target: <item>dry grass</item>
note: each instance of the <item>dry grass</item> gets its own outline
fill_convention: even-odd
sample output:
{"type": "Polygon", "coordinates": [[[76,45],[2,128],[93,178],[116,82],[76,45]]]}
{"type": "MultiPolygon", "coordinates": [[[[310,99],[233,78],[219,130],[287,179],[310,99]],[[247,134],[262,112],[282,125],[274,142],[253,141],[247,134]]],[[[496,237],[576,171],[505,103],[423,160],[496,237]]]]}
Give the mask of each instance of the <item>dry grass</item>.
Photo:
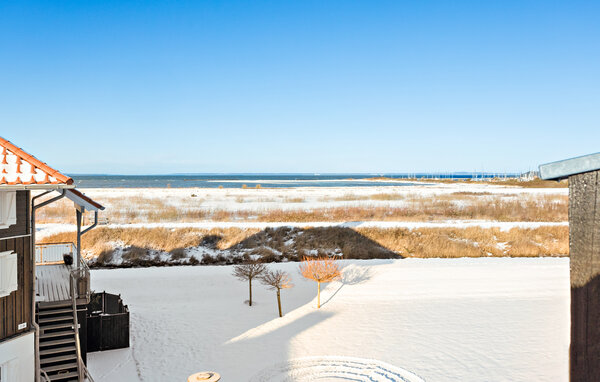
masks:
{"type": "Polygon", "coordinates": [[[434,199],[430,198],[415,199],[411,204],[405,207],[377,207],[363,206],[338,207],[312,210],[300,209],[292,210],[286,209],[270,210],[256,216],[256,220],[268,222],[305,222],[328,221],[426,221],[456,219],[478,219],[502,221],[521,221],[534,222],[538,221],[555,222],[568,220],[568,196],[540,196],[536,198],[508,199],[500,197],[492,197],[473,204],[465,203],[461,205],[456,203],[457,197],[448,196],[434,199]]]}
{"type": "Polygon", "coordinates": [[[286,203],[301,203],[305,202],[305,199],[300,197],[288,197],[283,199],[283,201],[286,203]]]}
{"type": "MultiPolygon", "coordinates": [[[[360,228],[356,229],[336,227],[306,228],[284,228],[260,230],[231,228],[206,230],[201,229],[129,228],[98,228],[83,236],[83,248],[93,257],[98,257],[105,262],[111,258],[114,247],[127,248],[133,258],[150,250],[170,252],[176,256],[185,248],[201,246],[231,251],[231,253],[248,253],[261,256],[264,261],[280,261],[285,258],[294,262],[307,255],[322,256],[336,254],[355,259],[411,257],[421,258],[502,257],[568,256],[568,226],[530,228],[515,228],[505,231],[495,228],[440,228],[404,229],[360,228]]],[[[45,242],[74,241],[75,233],[63,233],[44,238],[45,242]]]]}
{"type": "MultiPolygon", "coordinates": [[[[218,228],[207,230],[188,228],[177,229],[159,228],[113,228],[99,227],[82,236],[82,247],[89,251],[96,256],[117,244],[126,247],[132,246],[142,248],[169,252],[181,248],[186,248],[209,244],[219,249],[225,249],[230,247],[259,231],[258,229],[250,229],[244,230],[233,228],[218,228]]],[[[74,232],[65,232],[45,237],[44,242],[74,242],[76,237],[74,232]]]]}
{"type": "Polygon", "coordinates": [[[498,257],[508,256],[515,257],[561,256],[568,256],[568,226],[559,226],[557,227],[541,227],[532,229],[516,228],[507,231],[503,231],[497,228],[481,228],[477,227],[461,228],[426,228],[413,230],[403,229],[392,229],[362,228],[356,229],[359,233],[404,257],[432,258],[483,257],[491,256],[498,257]]]}
{"type": "MultiPolygon", "coordinates": [[[[374,206],[351,206],[310,209],[267,209],[260,211],[211,209],[204,206],[201,198],[190,198],[181,203],[174,205],[168,203],[168,199],[136,197],[120,198],[98,198],[99,202],[107,206],[107,210],[101,213],[113,223],[176,222],[212,221],[241,221],[248,220],[273,222],[278,221],[289,222],[394,220],[417,221],[426,221],[452,219],[481,219],[503,221],[566,221],[568,217],[568,197],[563,195],[518,195],[465,192],[457,192],[432,196],[422,196],[417,194],[383,193],[363,196],[352,194],[347,194],[335,199],[349,201],[366,199],[384,201],[403,200],[402,207],[374,206]]],[[[37,215],[37,223],[74,223],[75,215],[71,202],[61,200],[40,210],[37,215]]],[[[303,203],[304,198],[292,197],[283,199],[283,203],[303,203]]],[[[243,196],[238,196],[234,202],[241,203],[247,202],[243,196]]]]}

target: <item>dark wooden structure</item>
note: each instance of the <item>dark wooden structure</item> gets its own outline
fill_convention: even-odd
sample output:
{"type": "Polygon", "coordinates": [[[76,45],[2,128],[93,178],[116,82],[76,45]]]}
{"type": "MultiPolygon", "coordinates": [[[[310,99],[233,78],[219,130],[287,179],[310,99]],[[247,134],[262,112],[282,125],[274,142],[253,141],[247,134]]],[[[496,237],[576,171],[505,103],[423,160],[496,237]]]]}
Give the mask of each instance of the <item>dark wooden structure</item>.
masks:
{"type": "Polygon", "coordinates": [[[116,295],[104,292],[92,294],[90,302],[88,306],[87,327],[87,351],[91,352],[116,349],[129,347],[129,319],[130,317],[128,307],[124,305],[120,295],[116,295]]]}
{"type": "Polygon", "coordinates": [[[11,251],[17,253],[17,273],[18,283],[17,290],[4,297],[0,297],[0,341],[15,336],[31,331],[33,319],[32,310],[32,291],[33,285],[31,236],[29,220],[29,191],[16,191],[17,217],[17,224],[13,225],[6,229],[0,229],[0,252],[11,251]]]}
{"type": "Polygon", "coordinates": [[[540,178],[557,180],[569,179],[569,212],[570,258],[571,310],[570,378],[571,382],[600,381],[600,153],[553,163],[540,166],[540,178]]]}

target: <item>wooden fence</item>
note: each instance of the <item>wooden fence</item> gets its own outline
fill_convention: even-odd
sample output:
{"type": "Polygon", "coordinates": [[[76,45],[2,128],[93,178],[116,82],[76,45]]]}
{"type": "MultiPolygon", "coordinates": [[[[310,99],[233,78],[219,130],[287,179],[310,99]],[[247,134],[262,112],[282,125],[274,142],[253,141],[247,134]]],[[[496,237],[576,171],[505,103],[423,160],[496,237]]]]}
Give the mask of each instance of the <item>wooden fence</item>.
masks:
{"type": "Polygon", "coordinates": [[[116,349],[129,347],[129,310],[123,303],[120,296],[103,292],[92,294],[91,301],[88,306],[87,327],[87,348],[88,352],[116,349]]]}

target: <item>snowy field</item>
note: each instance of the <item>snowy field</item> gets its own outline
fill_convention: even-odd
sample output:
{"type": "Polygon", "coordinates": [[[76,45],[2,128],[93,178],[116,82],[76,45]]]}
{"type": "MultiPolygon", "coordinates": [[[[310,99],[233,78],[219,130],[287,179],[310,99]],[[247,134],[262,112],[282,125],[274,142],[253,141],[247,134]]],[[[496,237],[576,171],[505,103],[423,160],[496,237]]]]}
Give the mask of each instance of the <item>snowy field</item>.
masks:
{"type": "MultiPolygon", "coordinates": [[[[457,205],[463,205],[468,202],[462,199],[460,193],[472,193],[467,199],[477,195],[485,202],[486,198],[519,199],[538,198],[568,195],[568,188],[525,188],[472,183],[453,183],[445,184],[425,183],[414,186],[328,187],[314,187],[263,189],[171,188],[147,188],[143,189],[123,188],[108,188],[84,189],[85,194],[102,203],[107,209],[100,216],[108,216],[115,211],[142,210],[154,208],[150,201],[155,201],[162,208],[169,206],[174,207],[181,211],[189,210],[222,211],[246,211],[263,212],[271,210],[315,210],[340,207],[387,208],[407,207],[416,201],[443,195],[450,196],[450,200],[457,205]],[[392,196],[387,200],[371,199],[377,196],[385,195],[392,196]]],[[[282,227],[318,227],[341,226],[355,228],[369,227],[390,228],[459,228],[474,227],[491,228],[496,227],[506,230],[517,227],[522,228],[534,228],[542,226],[567,225],[569,222],[531,222],[466,219],[450,219],[435,221],[379,221],[375,220],[357,221],[323,221],[303,222],[258,221],[250,219],[233,221],[195,220],[182,222],[180,216],[175,216],[176,221],[141,221],[133,222],[129,220],[118,222],[110,220],[109,228],[153,228],[157,227],[178,228],[256,228],[260,229],[282,227]]],[[[54,223],[37,223],[37,238],[41,239],[54,234],[76,230],[74,224],[54,223]]]]}
{"type": "MultiPolygon", "coordinates": [[[[105,202],[107,197],[117,202],[129,198],[141,197],[161,200],[177,207],[192,207],[196,205],[208,209],[231,211],[241,210],[258,211],[273,209],[312,209],[355,206],[381,207],[401,207],[406,205],[406,198],[424,198],[461,192],[467,192],[516,197],[546,195],[568,195],[568,188],[523,188],[519,187],[457,182],[458,183],[424,183],[413,186],[320,187],[278,188],[263,188],[259,189],[249,188],[226,189],[210,188],[112,188],[82,189],[86,195],[96,200],[105,202]],[[398,200],[373,200],[368,198],[379,194],[391,194],[398,195],[398,200]]],[[[111,207],[111,201],[106,201],[106,207],[111,207]]]]}
{"type": "Polygon", "coordinates": [[[569,264],[566,258],[465,258],[346,261],[342,280],[329,284],[322,294],[323,308],[316,309],[316,285],[301,278],[294,263],[268,265],[290,271],[294,280],[295,288],[282,291],[284,318],[276,318],[276,294],[261,285],[254,286],[254,307],[246,306],[247,285],[232,278],[230,266],[210,266],[99,270],[92,271],[92,289],[121,294],[131,311],[131,349],[88,354],[90,370],[96,382],[147,381],[183,381],[194,372],[212,370],[221,373],[223,382],[256,381],[289,381],[340,380],[335,377],[355,375],[352,380],[366,381],[378,372],[379,380],[474,381],[567,381],[569,332],[569,264]]]}

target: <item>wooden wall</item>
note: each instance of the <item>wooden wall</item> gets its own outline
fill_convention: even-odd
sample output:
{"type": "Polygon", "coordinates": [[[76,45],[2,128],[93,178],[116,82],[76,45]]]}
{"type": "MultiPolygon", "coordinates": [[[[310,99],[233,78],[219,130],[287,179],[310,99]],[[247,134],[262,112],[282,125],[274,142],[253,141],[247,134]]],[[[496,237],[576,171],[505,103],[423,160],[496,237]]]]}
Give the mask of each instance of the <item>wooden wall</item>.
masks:
{"type": "Polygon", "coordinates": [[[13,225],[6,229],[0,229],[0,239],[15,236],[28,234],[30,230],[30,225],[31,221],[30,216],[30,191],[17,191],[16,198],[16,203],[17,223],[13,225]]]}
{"type": "Polygon", "coordinates": [[[31,329],[32,315],[31,307],[32,289],[32,270],[30,237],[27,236],[18,238],[5,240],[0,239],[0,251],[13,251],[17,253],[18,261],[18,290],[13,292],[9,295],[0,299],[0,340],[31,329]],[[26,329],[18,330],[17,328],[20,323],[27,323],[26,329]]]}
{"type": "Polygon", "coordinates": [[[33,319],[31,308],[32,302],[32,254],[30,230],[29,197],[29,191],[17,191],[17,223],[7,229],[0,229],[0,252],[5,251],[13,251],[17,253],[18,273],[18,290],[11,293],[10,295],[0,298],[0,340],[24,332],[31,330],[31,323],[33,319]],[[20,323],[27,323],[26,328],[19,330],[17,328],[20,323]],[[11,239],[8,237],[15,237],[11,239]]]}
{"type": "Polygon", "coordinates": [[[574,175],[569,178],[570,200],[569,204],[571,288],[571,326],[570,371],[571,381],[600,381],[600,171],[596,171],[574,175]]]}

